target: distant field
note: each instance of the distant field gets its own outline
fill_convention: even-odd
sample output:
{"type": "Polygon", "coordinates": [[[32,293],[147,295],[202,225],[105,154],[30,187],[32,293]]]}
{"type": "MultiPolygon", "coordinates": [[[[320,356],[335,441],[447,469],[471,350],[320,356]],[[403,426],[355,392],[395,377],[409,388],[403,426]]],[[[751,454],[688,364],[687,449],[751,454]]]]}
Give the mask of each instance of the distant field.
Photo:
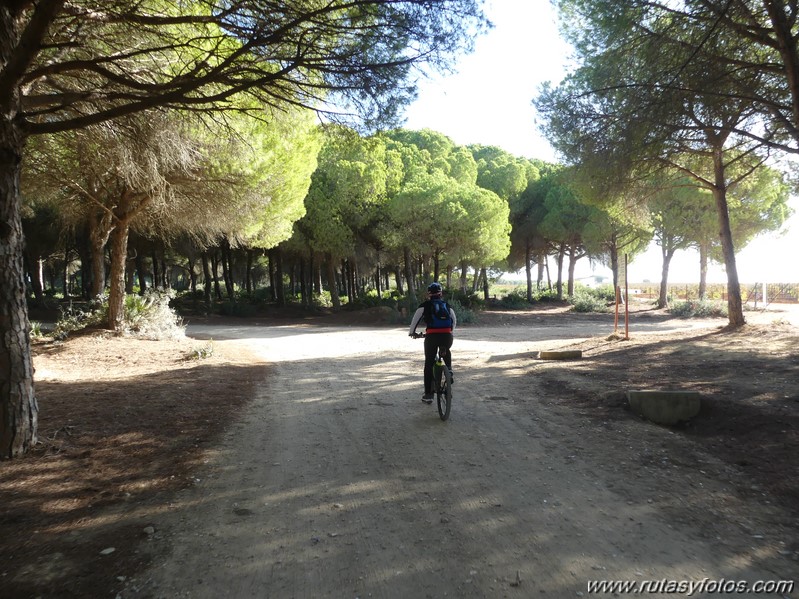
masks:
{"type": "MultiPolygon", "coordinates": [[[[799,303],[799,283],[775,283],[766,285],[766,300],[769,304],[773,303],[792,304],[799,303]]],[[[698,299],[700,286],[696,283],[675,283],[668,286],[668,295],[674,299],[698,299]]],[[[656,298],[659,294],[659,283],[649,281],[645,282],[629,282],[629,294],[641,298],[656,298]]],[[[742,298],[745,303],[763,303],[763,284],[757,284],[741,284],[742,298]]],[[[526,289],[526,283],[513,281],[492,285],[492,293],[498,297],[502,297],[518,289],[526,289]]],[[[712,300],[727,300],[726,284],[720,283],[707,284],[706,298],[712,300]]]]}

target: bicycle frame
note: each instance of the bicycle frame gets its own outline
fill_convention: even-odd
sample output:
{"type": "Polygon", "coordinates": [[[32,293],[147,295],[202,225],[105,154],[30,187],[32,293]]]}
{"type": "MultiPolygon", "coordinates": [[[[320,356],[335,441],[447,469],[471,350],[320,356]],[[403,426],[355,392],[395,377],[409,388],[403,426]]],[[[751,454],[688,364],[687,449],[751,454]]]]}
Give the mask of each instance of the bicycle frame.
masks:
{"type": "MultiPolygon", "coordinates": [[[[446,353],[450,351],[448,348],[443,348],[438,346],[432,370],[434,391],[437,399],[437,405],[440,418],[444,421],[448,419],[451,408],[452,394],[451,390],[452,378],[451,372],[445,361],[446,353]]],[[[424,333],[414,335],[417,338],[422,338],[426,336],[424,333]]]]}

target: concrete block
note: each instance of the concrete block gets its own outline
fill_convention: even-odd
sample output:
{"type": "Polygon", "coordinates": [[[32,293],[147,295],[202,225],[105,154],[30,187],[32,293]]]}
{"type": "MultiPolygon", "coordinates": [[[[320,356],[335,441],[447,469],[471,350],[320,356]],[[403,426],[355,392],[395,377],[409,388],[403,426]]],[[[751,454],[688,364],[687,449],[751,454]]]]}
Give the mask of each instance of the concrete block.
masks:
{"type": "Polygon", "coordinates": [[[630,406],[633,411],[643,417],[658,424],[673,425],[690,419],[698,414],[701,406],[701,395],[694,391],[668,390],[629,390],[626,395],[630,406]]]}
{"type": "Polygon", "coordinates": [[[582,357],[582,350],[563,350],[561,351],[542,351],[538,354],[540,359],[553,360],[578,359],[582,357]]]}

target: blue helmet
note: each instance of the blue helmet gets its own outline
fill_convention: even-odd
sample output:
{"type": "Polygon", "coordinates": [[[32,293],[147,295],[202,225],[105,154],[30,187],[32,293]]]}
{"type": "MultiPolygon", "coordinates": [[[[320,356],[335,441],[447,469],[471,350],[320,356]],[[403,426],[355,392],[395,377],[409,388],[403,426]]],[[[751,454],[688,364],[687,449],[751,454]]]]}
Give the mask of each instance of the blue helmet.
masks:
{"type": "Polygon", "coordinates": [[[441,284],[437,282],[433,282],[428,286],[427,290],[428,294],[433,295],[441,295],[443,292],[443,288],[441,284]]]}

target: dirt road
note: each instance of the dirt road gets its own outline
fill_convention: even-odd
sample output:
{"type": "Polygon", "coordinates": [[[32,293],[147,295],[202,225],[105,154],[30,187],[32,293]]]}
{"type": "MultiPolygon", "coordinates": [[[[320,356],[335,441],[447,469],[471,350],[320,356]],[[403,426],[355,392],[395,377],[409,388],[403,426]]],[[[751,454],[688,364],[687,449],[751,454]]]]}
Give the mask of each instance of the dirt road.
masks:
{"type": "MultiPolygon", "coordinates": [[[[409,339],[404,329],[315,326],[229,327],[189,327],[190,336],[213,339],[229,351],[240,347],[272,365],[255,401],[231,430],[191,487],[154,523],[160,539],[174,551],[149,572],[141,593],[158,597],[298,597],[572,597],[589,595],[588,581],[772,581],[799,578],[799,563],[778,550],[794,541],[783,512],[755,494],[731,514],[716,499],[732,491],[711,457],[700,470],[681,466],[679,456],[668,455],[668,428],[587,419],[548,401],[547,391],[537,384],[533,363],[537,350],[559,348],[580,339],[608,333],[608,318],[584,319],[578,327],[461,328],[453,348],[456,380],[451,420],[442,424],[434,406],[421,403],[421,342],[409,339]],[[644,446],[649,457],[674,466],[650,469],[641,458],[644,446]]],[[[650,326],[709,326],[698,320],[650,326]]],[[[799,597],[798,589],[759,596],[799,597]]],[[[712,585],[691,596],[711,597],[712,585]]]]}

